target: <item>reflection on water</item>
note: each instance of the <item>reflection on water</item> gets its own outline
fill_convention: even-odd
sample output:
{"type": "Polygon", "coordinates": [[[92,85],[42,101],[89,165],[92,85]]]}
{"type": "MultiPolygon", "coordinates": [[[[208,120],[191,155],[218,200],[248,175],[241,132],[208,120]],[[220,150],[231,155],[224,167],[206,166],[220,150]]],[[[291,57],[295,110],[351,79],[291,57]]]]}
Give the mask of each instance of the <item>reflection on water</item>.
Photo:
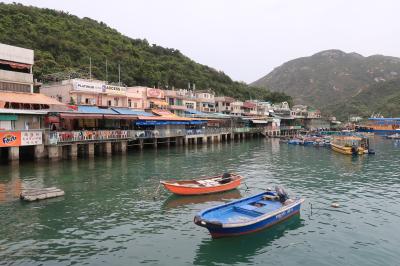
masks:
{"type": "Polygon", "coordinates": [[[168,209],[178,208],[187,205],[192,204],[196,204],[210,202],[221,202],[228,201],[241,198],[241,194],[239,190],[235,189],[234,190],[226,191],[227,192],[206,195],[190,196],[186,196],[172,195],[167,198],[164,203],[164,207],[168,209]]]}
{"type": "Polygon", "coordinates": [[[290,231],[298,229],[304,225],[299,214],[298,214],[272,227],[253,234],[230,238],[214,239],[209,238],[202,241],[199,246],[196,253],[193,264],[198,265],[218,265],[221,263],[230,265],[241,264],[248,264],[252,262],[254,256],[258,254],[262,254],[264,250],[268,249],[274,241],[287,234],[290,234],[290,231]]]}
{"type": "Polygon", "coordinates": [[[394,146],[395,142],[378,138],[376,142],[377,155],[352,157],[335,153],[328,149],[281,144],[276,140],[257,139],[219,144],[149,149],[129,152],[127,156],[117,156],[54,162],[24,162],[17,165],[0,165],[0,265],[129,265],[143,263],[154,265],[230,265],[235,264],[332,265],[397,265],[400,258],[398,253],[400,214],[399,196],[400,186],[400,149],[394,146]],[[212,240],[206,229],[196,226],[192,219],[199,211],[230,200],[255,194],[277,184],[285,186],[290,195],[304,197],[306,201],[301,210],[301,218],[297,217],[255,234],[236,238],[212,240]],[[225,193],[195,197],[184,197],[172,196],[167,190],[161,190],[155,201],[153,197],[160,180],[173,178],[180,179],[197,176],[206,176],[225,172],[236,172],[244,177],[249,189],[242,185],[237,189],[225,193]],[[64,190],[67,195],[58,199],[29,203],[21,202],[15,197],[22,188],[55,186],[64,190]],[[331,206],[331,202],[339,202],[340,208],[334,210],[331,206]],[[310,202],[314,208],[311,216],[310,202]]]}

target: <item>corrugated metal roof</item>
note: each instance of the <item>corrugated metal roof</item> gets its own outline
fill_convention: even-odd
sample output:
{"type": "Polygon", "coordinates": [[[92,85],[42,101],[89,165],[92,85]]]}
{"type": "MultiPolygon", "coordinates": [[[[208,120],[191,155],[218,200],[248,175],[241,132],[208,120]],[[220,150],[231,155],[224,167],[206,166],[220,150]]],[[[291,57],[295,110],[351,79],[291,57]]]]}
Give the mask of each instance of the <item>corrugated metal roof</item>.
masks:
{"type": "Polygon", "coordinates": [[[188,109],[184,111],[186,112],[185,113],[193,114],[200,115],[207,115],[205,113],[198,111],[194,109],[188,109]]]}
{"type": "Polygon", "coordinates": [[[85,113],[102,114],[118,114],[118,113],[111,109],[106,109],[100,108],[96,106],[78,106],[78,112],[81,113],[85,113]]]}
{"type": "Polygon", "coordinates": [[[120,114],[127,115],[147,116],[153,116],[153,114],[146,112],[142,110],[135,110],[127,108],[112,108],[114,111],[120,114]]]}

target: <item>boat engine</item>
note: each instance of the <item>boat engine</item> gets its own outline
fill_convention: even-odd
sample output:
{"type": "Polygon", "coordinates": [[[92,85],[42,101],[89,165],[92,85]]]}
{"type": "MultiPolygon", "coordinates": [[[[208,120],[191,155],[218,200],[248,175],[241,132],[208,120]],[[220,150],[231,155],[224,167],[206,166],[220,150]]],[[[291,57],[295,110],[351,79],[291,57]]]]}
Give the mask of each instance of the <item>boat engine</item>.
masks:
{"type": "Polygon", "coordinates": [[[284,203],[289,197],[285,190],[282,187],[276,186],[275,189],[276,192],[278,197],[279,197],[279,201],[282,203],[284,203]]]}

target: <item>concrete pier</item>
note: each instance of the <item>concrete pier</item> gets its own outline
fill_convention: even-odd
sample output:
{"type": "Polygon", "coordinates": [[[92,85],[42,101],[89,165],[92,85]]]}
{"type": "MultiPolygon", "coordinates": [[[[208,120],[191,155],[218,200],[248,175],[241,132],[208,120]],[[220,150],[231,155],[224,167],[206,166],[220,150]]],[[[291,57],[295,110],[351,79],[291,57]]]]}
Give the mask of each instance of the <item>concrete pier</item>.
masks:
{"type": "Polygon", "coordinates": [[[93,158],[95,154],[95,147],[94,143],[89,143],[87,146],[87,153],[89,158],[93,158]]]}
{"type": "Polygon", "coordinates": [[[36,160],[40,160],[46,158],[47,156],[47,150],[44,144],[40,144],[42,145],[38,145],[34,146],[34,157],[36,160]]]}
{"type": "Polygon", "coordinates": [[[19,160],[19,147],[10,147],[8,153],[8,160],[11,161],[15,161],[19,160]]]}
{"type": "Polygon", "coordinates": [[[127,141],[123,141],[119,143],[120,145],[120,151],[123,155],[124,154],[127,152],[127,147],[128,143],[127,141]]]}
{"type": "Polygon", "coordinates": [[[59,160],[61,157],[60,151],[62,148],[58,146],[48,146],[48,158],[51,160],[59,160]]]}
{"type": "Polygon", "coordinates": [[[103,146],[104,148],[103,149],[105,154],[107,155],[111,155],[112,153],[112,144],[111,142],[107,142],[103,144],[105,146],[103,146]]]}
{"type": "Polygon", "coordinates": [[[74,159],[76,159],[78,156],[78,145],[76,144],[72,144],[71,146],[70,144],[69,157],[69,158],[74,159]]]}

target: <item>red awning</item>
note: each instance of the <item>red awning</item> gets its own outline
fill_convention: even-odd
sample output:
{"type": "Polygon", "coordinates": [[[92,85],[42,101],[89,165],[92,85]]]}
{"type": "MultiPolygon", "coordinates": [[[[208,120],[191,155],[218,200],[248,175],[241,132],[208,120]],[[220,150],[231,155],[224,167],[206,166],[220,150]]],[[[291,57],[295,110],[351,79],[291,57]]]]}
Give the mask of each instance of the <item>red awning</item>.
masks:
{"type": "Polygon", "coordinates": [[[103,115],[101,114],[91,114],[73,113],[60,113],[60,118],[67,119],[102,119],[103,117],[103,115]]]}
{"type": "Polygon", "coordinates": [[[4,60],[0,60],[0,64],[4,64],[8,65],[13,68],[18,69],[30,69],[31,66],[28,64],[18,63],[4,60]]]}

